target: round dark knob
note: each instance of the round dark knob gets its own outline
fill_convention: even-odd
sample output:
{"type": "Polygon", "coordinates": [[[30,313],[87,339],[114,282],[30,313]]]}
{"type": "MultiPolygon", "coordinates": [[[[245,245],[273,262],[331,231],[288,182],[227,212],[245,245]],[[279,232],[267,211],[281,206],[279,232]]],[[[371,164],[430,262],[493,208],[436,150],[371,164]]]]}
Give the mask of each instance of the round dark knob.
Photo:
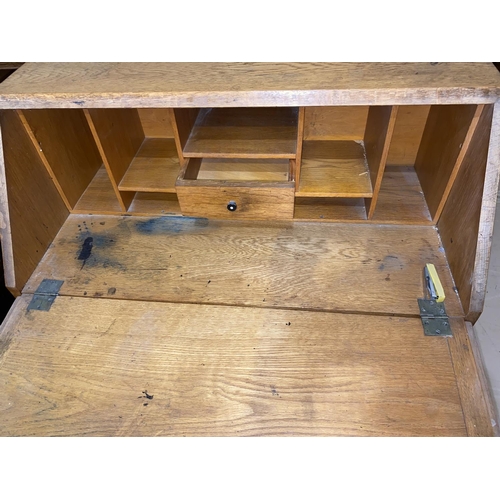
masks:
{"type": "Polygon", "coordinates": [[[232,201],[230,201],[227,205],[227,209],[232,212],[236,211],[237,210],[237,206],[236,202],[232,201]]]}

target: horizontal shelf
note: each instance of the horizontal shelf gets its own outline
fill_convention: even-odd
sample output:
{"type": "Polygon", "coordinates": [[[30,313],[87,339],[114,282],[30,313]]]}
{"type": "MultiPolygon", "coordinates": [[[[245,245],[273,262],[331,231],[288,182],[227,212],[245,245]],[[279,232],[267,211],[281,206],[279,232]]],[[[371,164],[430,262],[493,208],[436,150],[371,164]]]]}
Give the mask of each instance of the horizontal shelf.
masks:
{"type": "Polygon", "coordinates": [[[321,199],[315,198],[296,198],[295,202],[294,219],[308,221],[312,220],[319,221],[323,220],[331,222],[336,221],[344,222],[365,221],[367,219],[364,199],[354,198],[329,198],[321,199]]]}
{"type": "Polygon", "coordinates": [[[383,177],[376,207],[372,220],[378,223],[395,222],[403,224],[432,224],[432,220],[416,173],[413,167],[404,166],[400,167],[396,166],[387,166],[383,177]]]}
{"type": "Polygon", "coordinates": [[[132,161],[119,186],[119,191],[133,191],[167,193],[175,193],[175,182],[180,169],[180,165],[177,153],[174,139],[162,138],[146,138],[134,159],[132,161]]]}
{"type": "Polygon", "coordinates": [[[303,145],[302,162],[300,173],[300,186],[296,193],[296,197],[312,197],[369,198],[373,196],[373,192],[370,177],[364,146],[361,141],[305,141],[303,145]]]}
{"type": "Polygon", "coordinates": [[[107,172],[104,166],[101,166],[91,182],[75,206],[72,212],[85,214],[96,213],[107,215],[121,213],[122,209],[115,193],[107,172]]]}
{"type": "Polygon", "coordinates": [[[138,192],[135,196],[128,210],[128,213],[134,215],[181,215],[181,211],[176,194],[166,193],[156,193],[138,192]]]}
{"type": "Polygon", "coordinates": [[[290,164],[289,160],[283,159],[203,159],[197,176],[197,180],[214,180],[237,181],[258,181],[262,182],[285,181],[289,181],[290,164]]]}
{"type": "Polygon", "coordinates": [[[184,157],[199,158],[282,158],[296,159],[298,123],[298,108],[205,108],[200,111],[183,151],[184,157]]]}

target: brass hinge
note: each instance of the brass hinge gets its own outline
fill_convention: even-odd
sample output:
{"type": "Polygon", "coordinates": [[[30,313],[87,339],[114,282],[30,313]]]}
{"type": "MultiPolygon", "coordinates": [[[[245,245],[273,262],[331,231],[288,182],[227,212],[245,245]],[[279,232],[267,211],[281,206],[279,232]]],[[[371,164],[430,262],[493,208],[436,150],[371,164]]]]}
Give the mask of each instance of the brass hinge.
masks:
{"type": "Polygon", "coordinates": [[[36,290],[28,307],[27,310],[49,311],[62,286],[65,281],[58,280],[44,279],[36,290]]]}

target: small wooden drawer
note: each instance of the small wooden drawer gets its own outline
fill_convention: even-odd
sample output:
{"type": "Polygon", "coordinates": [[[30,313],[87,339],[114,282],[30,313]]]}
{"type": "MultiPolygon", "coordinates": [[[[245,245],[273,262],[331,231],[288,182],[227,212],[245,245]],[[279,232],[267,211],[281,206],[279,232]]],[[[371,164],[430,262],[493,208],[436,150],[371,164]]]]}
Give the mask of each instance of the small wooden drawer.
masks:
{"type": "Polygon", "coordinates": [[[229,183],[208,181],[200,181],[198,186],[182,185],[177,186],[178,199],[183,215],[207,217],[212,218],[247,219],[263,220],[270,219],[292,219],[294,208],[294,188],[293,183],[276,184],[264,187],[235,185],[235,183],[229,183]],[[210,182],[214,185],[205,185],[210,182]]]}
{"type": "Polygon", "coordinates": [[[231,180],[198,178],[201,160],[197,159],[191,159],[186,167],[182,170],[176,183],[176,189],[181,211],[183,215],[217,218],[266,220],[267,219],[293,219],[295,182],[289,180],[288,174],[283,180],[275,180],[276,171],[270,176],[269,172],[260,180],[231,180]]]}

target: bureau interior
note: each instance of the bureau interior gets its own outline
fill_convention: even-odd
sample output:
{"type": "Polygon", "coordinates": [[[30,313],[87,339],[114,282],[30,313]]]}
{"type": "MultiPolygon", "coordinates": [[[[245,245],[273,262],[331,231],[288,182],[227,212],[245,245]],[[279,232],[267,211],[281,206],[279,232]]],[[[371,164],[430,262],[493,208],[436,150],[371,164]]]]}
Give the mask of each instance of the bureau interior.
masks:
{"type": "MultiPolygon", "coordinates": [[[[42,165],[48,172],[68,210],[73,213],[132,214],[153,215],[182,213],[178,200],[178,183],[189,179],[191,187],[202,185],[206,180],[210,185],[253,187],[260,185],[270,188],[275,183],[288,183],[294,190],[293,218],[303,220],[422,224],[435,224],[438,220],[482,114],[486,115],[482,129],[491,125],[491,111],[475,105],[449,105],[445,106],[403,106],[279,108],[128,109],[64,109],[9,111],[3,112],[3,129],[16,119],[35,149],[42,165]]],[[[488,130],[477,130],[478,135],[487,135],[488,130]]],[[[484,160],[488,145],[482,144],[484,160]]],[[[220,216],[235,217],[227,211],[220,216]]]]}
{"type": "Polygon", "coordinates": [[[189,215],[219,219],[284,220],[425,226],[434,226],[439,230],[452,272],[469,280],[472,271],[478,231],[492,117],[492,105],[422,105],[418,106],[377,106],[260,108],[56,109],[5,110],[1,112],[1,127],[12,231],[14,245],[26,238],[40,241],[34,247],[20,250],[19,261],[26,262],[26,269],[18,272],[20,287],[25,283],[69,214],[124,215],[150,216],[189,215]],[[39,217],[41,227],[28,235],[25,220],[39,217]],[[463,272],[464,254],[472,268],[463,272]]]}

